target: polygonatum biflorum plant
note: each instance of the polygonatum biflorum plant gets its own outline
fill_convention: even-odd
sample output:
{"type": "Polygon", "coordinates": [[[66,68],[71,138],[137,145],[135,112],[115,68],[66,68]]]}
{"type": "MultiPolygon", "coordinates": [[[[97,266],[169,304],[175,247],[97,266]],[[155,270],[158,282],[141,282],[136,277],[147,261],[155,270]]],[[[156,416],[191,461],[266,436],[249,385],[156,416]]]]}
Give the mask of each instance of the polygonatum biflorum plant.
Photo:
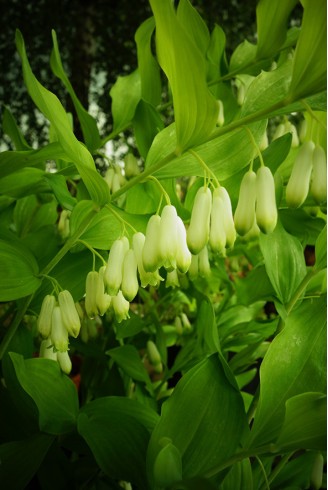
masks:
{"type": "Polygon", "coordinates": [[[260,0],[257,6],[257,45],[244,41],[226,58],[224,26],[216,25],[211,32],[188,0],[149,0],[153,14],[136,31],[138,68],[127,76],[118,77],[110,90],[113,127],[109,136],[100,135],[95,119],[82,107],[63,68],[55,32],[50,62],[54,75],[60,78],[72,99],[85,140],[76,139],[72,119],[56,96],[39,83],[29,64],[22,35],[17,31],[16,42],[28,93],[49,123],[49,144],[35,150],[26,140],[8,108],[3,109],[2,124],[15,149],[0,154],[0,276],[1,326],[0,481],[3,488],[62,488],[229,490],[325,489],[326,365],[326,15],[324,0],[301,0],[303,11],[301,27],[286,28],[296,0],[260,0]],[[134,144],[122,163],[106,152],[107,142],[132,135],[134,144]],[[107,163],[101,170],[95,165],[100,160],[107,163]]]}

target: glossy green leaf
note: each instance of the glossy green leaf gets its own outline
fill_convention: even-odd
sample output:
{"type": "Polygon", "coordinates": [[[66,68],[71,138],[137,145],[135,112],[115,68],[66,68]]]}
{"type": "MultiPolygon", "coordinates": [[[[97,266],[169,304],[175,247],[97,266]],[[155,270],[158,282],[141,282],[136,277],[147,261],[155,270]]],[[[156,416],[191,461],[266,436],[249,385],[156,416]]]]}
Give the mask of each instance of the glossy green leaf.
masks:
{"type": "Polygon", "coordinates": [[[18,198],[35,193],[45,192],[49,191],[49,187],[44,177],[44,171],[36,168],[32,168],[26,167],[19,170],[14,173],[0,179],[0,194],[4,194],[13,197],[18,198]]]}
{"type": "Polygon", "coordinates": [[[33,476],[37,471],[43,460],[50,446],[53,442],[54,438],[45,434],[36,434],[25,439],[17,440],[0,445],[0,480],[7,490],[20,490],[26,488],[33,476]]]}
{"type": "Polygon", "coordinates": [[[325,365],[326,361],[326,303],[324,297],[318,299],[304,300],[301,306],[293,311],[286,319],[285,327],[272,342],[262,363],[260,371],[260,399],[251,433],[250,440],[248,445],[254,447],[275,441],[283,422],[286,401],[292,397],[307,392],[324,392],[326,385],[325,365]]]}
{"type": "Polygon", "coordinates": [[[55,173],[50,173],[45,175],[46,178],[56,198],[59,203],[63,208],[68,210],[72,210],[76,204],[76,198],[72,196],[68,189],[65,177],[62,175],[55,173]]]}
{"type": "Polygon", "coordinates": [[[106,352],[118,365],[124,372],[134,380],[146,383],[146,385],[151,386],[149,375],[142,361],[138,351],[135,346],[131,345],[124,345],[122,346],[111,349],[106,352]]]}
{"type": "MultiPolygon", "coordinates": [[[[207,78],[208,82],[213,82],[217,80],[224,74],[228,71],[228,69],[225,54],[226,37],[224,31],[217,23],[211,33],[207,51],[206,53],[207,63],[207,78]]],[[[218,84],[209,86],[211,91],[218,99],[218,84]]]]}
{"type": "Polygon", "coordinates": [[[296,236],[303,244],[314,245],[324,227],[326,222],[323,218],[310,216],[304,209],[287,209],[279,209],[279,217],[282,224],[286,231],[292,235],[296,236]]]}
{"type": "Polygon", "coordinates": [[[32,71],[26,54],[24,41],[20,31],[16,30],[16,45],[22,61],[24,79],[30,95],[34,102],[41,111],[52,124],[56,132],[58,140],[68,157],[76,166],[89,192],[92,199],[99,204],[104,205],[109,199],[109,192],[108,187],[104,180],[97,171],[91,155],[85,146],[77,140],[71,128],[65,111],[58,98],[52,93],[43,87],[35,77],[32,71]]]}
{"type": "Polygon", "coordinates": [[[197,316],[197,322],[198,342],[201,348],[205,355],[209,355],[220,351],[220,346],[219,341],[218,330],[215,321],[215,316],[213,306],[208,298],[204,298],[200,304],[197,316]]]}
{"type": "Polygon", "coordinates": [[[245,416],[242,398],[237,390],[233,388],[217,355],[213,355],[199,363],[187,372],[177,384],[171,397],[163,404],[160,421],[153,431],[149,445],[147,459],[148,474],[151,482],[154,462],[161,448],[161,439],[165,437],[170,438],[180,452],[182,458],[183,478],[203,475],[209,470],[225,461],[236,449],[245,428],[245,416]]]}
{"type": "Polygon", "coordinates": [[[25,139],[12,114],[8,108],[4,106],[3,110],[2,121],[2,126],[4,133],[8,135],[12,141],[17,151],[21,150],[25,150],[27,151],[32,149],[25,139]]]}
{"type": "Polygon", "coordinates": [[[245,73],[244,68],[248,66],[253,64],[255,60],[257,47],[253,44],[246,40],[239,44],[233,52],[230,59],[229,70],[230,72],[245,73]]]}
{"type": "Polygon", "coordinates": [[[134,400],[114,398],[99,399],[86,405],[80,413],[78,419],[78,431],[88,444],[99,466],[109,477],[130,482],[143,489],[147,489],[145,461],[147,446],[149,438],[149,423],[153,424],[153,415],[149,415],[151,410],[140,405],[134,400]]]}
{"type": "Polygon", "coordinates": [[[241,461],[234,464],[231,468],[227,475],[224,479],[219,489],[226,490],[246,490],[253,490],[253,480],[252,469],[250,461],[247,457],[241,461]]]}
{"type": "Polygon", "coordinates": [[[291,451],[301,449],[326,450],[327,432],[326,418],[327,412],[327,396],[321,393],[305,393],[294,396],[286,401],[286,412],[282,428],[276,443],[280,451],[291,451]]]}
{"type": "Polygon", "coordinates": [[[30,232],[35,232],[41,228],[48,225],[54,225],[56,222],[58,217],[57,208],[57,204],[55,200],[52,200],[46,203],[41,204],[38,200],[35,195],[31,195],[18,200],[16,203],[13,216],[16,232],[18,236],[23,237],[30,232]]]}
{"type": "Polygon", "coordinates": [[[284,304],[288,303],[296,289],[306,274],[306,268],[302,246],[298,239],[287,233],[279,222],[277,226],[271,234],[267,235],[261,233],[260,238],[260,245],[264,258],[266,271],[275,290],[278,299],[284,304]]]}
{"type": "Polygon", "coordinates": [[[290,92],[291,98],[296,99],[303,98],[326,89],[327,65],[327,5],[325,0],[318,0],[314,2],[310,0],[302,0],[304,10],[300,35],[296,47],[293,63],[293,71],[290,92]]]}
{"type": "Polygon", "coordinates": [[[291,459],[282,469],[270,486],[271,490],[278,490],[291,488],[298,489],[309,488],[310,482],[310,478],[312,470],[316,456],[315,452],[307,451],[301,454],[296,458],[291,459]]]}
{"type": "Polygon", "coordinates": [[[206,67],[205,58],[194,41],[195,37],[202,40],[201,34],[192,31],[191,26],[195,27],[194,16],[190,9],[184,11],[183,16],[177,15],[170,0],[151,0],[150,4],[154,14],[156,25],[156,47],[158,60],[169,81],[172,92],[177,134],[177,154],[187,148],[201,143],[215,128],[218,110],[216,103],[206,84],[206,67]]]}
{"type": "Polygon", "coordinates": [[[292,64],[290,60],[287,61],[272,71],[262,71],[250,84],[246,92],[244,102],[241,109],[240,117],[245,117],[245,116],[261,110],[273,106],[284,99],[288,92],[291,80],[292,64]]]}
{"type": "Polygon", "coordinates": [[[271,57],[276,54],[276,53],[285,41],[287,32],[287,21],[290,14],[297,2],[297,0],[286,0],[283,2],[273,2],[270,0],[260,0],[256,7],[257,27],[258,42],[256,55],[258,59],[271,57]]]}
{"type": "Polygon", "coordinates": [[[111,109],[114,123],[113,127],[113,131],[117,134],[125,129],[131,123],[135,113],[136,108],[141,98],[141,82],[139,72],[140,71],[136,70],[127,76],[119,76],[109,92],[112,99],[112,104],[111,109]]]}
{"type": "Polygon", "coordinates": [[[237,278],[236,281],[237,289],[236,287],[236,292],[238,300],[241,304],[247,306],[259,300],[268,299],[272,298],[274,295],[274,290],[271,283],[265,268],[265,266],[258,266],[250,271],[247,276],[241,279],[237,278]]]}
{"type": "Polygon", "coordinates": [[[34,292],[41,285],[41,280],[37,277],[38,271],[38,266],[35,258],[28,249],[18,242],[11,241],[10,243],[4,240],[0,240],[0,301],[9,301],[21,298],[34,292]]]}
{"type": "Polygon", "coordinates": [[[56,33],[53,29],[52,31],[53,49],[50,60],[50,64],[53,72],[63,83],[69,93],[72,100],[81,125],[81,127],[86,145],[91,152],[95,151],[99,147],[101,142],[96,121],[83,107],[77,96],[64,70],[59,50],[56,33]]]}
{"type": "MultiPolygon", "coordinates": [[[[211,169],[220,181],[225,180],[233,175],[239,170],[244,169],[256,155],[256,151],[250,141],[248,133],[243,127],[194,148],[197,153],[211,169]]],[[[187,152],[180,157],[173,160],[167,165],[155,173],[156,177],[163,178],[177,177],[181,175],[190,176],[194,175],[204,177],[204,170],[195,157],[187,152]]],[[[155,138],[146,160],[146,167],[151,166],[174,151],[176,144],[174,125],[170,125],[158,134],[155,138]]],[[[261,121],[247,126],[251,131],[256,142],[259,144],[263,136],[266,125],[266,121],[261,121]]]]}
{"type": "Polygon", "coordinates": [[[17,378],[21,386],[33,400],[37,407],[39,412],[39,426],[41,430],[50,434],[62,434],[74,429],[76,422],[78,411],[78,398],[76,388],[72,381],[64,374],[61,371],[58,363],[49,359],[39,358],[25,360],[18,354],[11,352],[9,355],[14,367],[17,378]]]}
{"type": "Polygon", "coordinates": [[[159,66],[155,58],[152,53],[151,47],[152,37],[155,26],[155,22],[153,16],[142,23],[136,31],[135,38],[137,49],[138,68],[141,84],[141,96],[143,100],[155,107],[160,103],[162,94],[160,72],[159,66]]]}
{"type": "Polygon", "coordinates": [[[133,127],[136,140],[137,147],[141,156],[146,159],[149,149],[150,148],[154,138],[164,127],[164,124],[159,114],[154,107],[147,102],[145,100],[141,99],[138,104],[134,115],[133,122],[133,127]]]}
{"type": "Polygon", "coordinates": [[[37,166],[42,163],[42,168],[44,168],[44,161],[59,158],[65,158],[66,155],[61,146],[58,142],[53,142],[42,148],[34,150],[18,151],[7,151],[0,153],[0,177],[4,177],[8,175],[24,168],[25,167],[37,166]]]}
{"type": "Polygon", "coordinates": [[[188,35],[192,38],[194,44],[200,51],[204,55],[206,54],[209,46],[210,40],[210,34],[208,28],[206,24],[196,9],[192,5],[189,0],[180,0],[177,9],[177,18],[181,25],[186,31],[188,35]]]}
{"type": "Polygon", "coordinates": [[[315,268],[318,270],[322,269],[327,267],[327,226],[325,226],[320,233],[317,239],[315,246],[315,251],[316,257],[315,268]]]}

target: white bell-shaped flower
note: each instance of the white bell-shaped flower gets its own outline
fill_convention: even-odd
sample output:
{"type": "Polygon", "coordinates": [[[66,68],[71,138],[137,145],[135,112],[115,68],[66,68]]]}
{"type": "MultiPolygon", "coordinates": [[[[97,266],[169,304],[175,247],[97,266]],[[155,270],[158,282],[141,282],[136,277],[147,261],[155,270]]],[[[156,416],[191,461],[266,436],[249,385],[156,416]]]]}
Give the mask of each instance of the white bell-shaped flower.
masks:
{"type": "Polygon", "coordinates": [[[139,286],[137,275],[137,261],[135,253],[133,249],[130,249],[126,254],[124,259],[123,266],[122,286],[121,287],[122,293],[126,300],[131,301],[134,299],[138,292],[139,286]]]}
{"type": "Polygon", "coordinates": [[[80,320],[73,298],[71,294],[68,290],[63,290],[58,295],[58,300],[61,311],[63,322],[69,334],[75,338],[77,337],[80,331],[81,324],[80,320]]]}
{"type": "Polygon", "coordinates": [[[243,176],[240,187],[239,196],[237,207],[235,212],[234,219],[235,228],[238,234],[242,236],[246,234],[252,227],[255,219],[256,188],[256,175],[254,171],[250,170],[243,176]]]}
{"type": "Polygon", "coordinates": [[[233,248],[236,238],[236,232],[234,222],[232,209],[230,197],[225,187],[220,186],[218,190],[218,194],[221,199],[223,203],[223,223],[226,236],[226,248],[233,248]]]}
{"type": "Polygon", "coordinates": [[[102,266],[99,270],[97,281],[96,298],[96,304],[98,312],[100,316],[103,316],[109,308],[111,303],[111,296],[109,295],[105,292],[104,277],[106,266],[102,266]]]}
{"type": "Polygon", "coordinates": [[[56,304],[55,296],[51,295],[46,295],[43,300],[41,307],[40,313],[37,322],[37,327],[39,332],[43,338],[48,338],[51,332],[51,328],[52,314],[54,308],[56,304]]]}
{"type": "Polygon", "coordinates": [[[129,309],[130,305],[128,301],[124,298],[122,291],[120,290],[117,295],[113,296],[111,304],[117,321],[119,323],[128,318],[129,318],[129,309]]]}
{"type": "Polygon", "coordinates": [[[223,218],[224,208],[223,202],[219,193],[219,188],[217,188],[213,191],[212,200],[212,204],[210,226],[210,230],[209,243],[213,252],[216,252],[225,257],[226,235],[223,218]]]}
{"type": "Polygon", "coordinates": [[[68,351],[64,352],[58,352],[57,355],[57,360],[60,367],[62,371],[66,374],[70,374],[70,373],[72,369],[72,364],[68,351]]]}
{"type": "Polygon", "coordinates": [[[146,272],[154,272],[162,266],[162,258],[160,252],[159,243],[161,218],[158,214],[151,216],[148,222],[146,230],[145,238],[145,242],[143,248],[142,256],[144,268],[146,272]]]}
{"type": "Polygon", "coordinates": [[[86,312],[88,317],[92,319],[96,317],[98,313],[97,297],[98,289],[99,273],[96,271],[90,271],[87,276],[86,281],[85,307],[86,312]]]}
{"type": "Polygon", "coordinates": [[[117,294],[121,286],[122,281],[123,265],[124,258],[129,248],[129,244],[128,240],[125,236],[120,239],[114,241],[111,248],[109,255],[107,266],[104,275],[104,280],[106,288],[109,294],[113,296],[117,294]]]}
{"type": "Polygon", "coordinates": [[[44,358],[52,360],[57,361],[57,352],[54,352],[52,341],[50,337],[41,342],[40,346],[39,357],[44,358]]]}
{"type": "Polygon", "coordinates": [[[52,343],[57,351],[64,352],[68,350],[68,346],[69,342],[68,337],[68,332],[63,322],[61,313],[61,309],[59,306],[55,306],[52,313],[52,320],[51,339],[52,343]]]}
{"type": "Polygon", "coordinates": [[[258,226],[263,233],[271,233],[275,228],[277,223],[278,215],[275,194],[275,185],[273,176],[270,169],[262,165],[257,171],[256,182],[256,222],[258,226]]]}
{"type": "Polygon", "coordinates": [[[176,260],[178,239],[177,228],[177,213],[175,207],[171,205],[165,205],[162,211],[160,224],[159,231],[159,253],[163,263],[164,267],[168,270],[172,270],[176,268],[176,260]]]}
{"type": "Polygon", "coordinates": [[[313,153],[315,146],[312,141],[306,141],[300,148],[297,154],[292,170],[286,189],[286,201],[288,206],[294,208],[300,207],[304,202],[308,194],[310,183],[313,164],[313,153]]]}
{"type": "Polygon", "coordinates": [[[192,254],[197,255],[202,250],[209,240],[210,226],[210,218],[212,202],[212,197],[210,189],[207,187],[202,186],[197,192],[195,198],[190,220],[190,224],[187,233],[187,245],[192,254]]]}
{"type": "Polygon", "coordinates": [[[186,273],[190,267],[191,261],[191,254],[188,248],[187,243],[187,235],[185,226],[183,222],[179,216],[177,216],[176,224],[177,228],[177,240],[176,261],[177,269],[182,273],[186,273]]]}

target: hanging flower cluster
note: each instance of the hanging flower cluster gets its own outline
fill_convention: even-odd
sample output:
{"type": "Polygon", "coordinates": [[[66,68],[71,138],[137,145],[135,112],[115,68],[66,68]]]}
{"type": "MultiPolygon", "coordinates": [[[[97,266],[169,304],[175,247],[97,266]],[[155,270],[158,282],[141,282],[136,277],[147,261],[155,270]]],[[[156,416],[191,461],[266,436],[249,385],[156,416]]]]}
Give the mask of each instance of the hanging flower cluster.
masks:
{"type": "Polygon", "coordinates": [[[238,202],[234,217],[234,221],[236,230],[239,235],[244,236],[256,229],[267,234],[272,232],[276,227],[278,215],[275,194],[275,188],[274,179],[270,169],[265,166],[261,166],[256,173],[251,169],[245,174],[241,182],[238,202]]]}
{"type": "Polygon", "coordinates": [[[326,155],[324,149],[310,140],[303,143],[296,156],[292,170],[286,189],[286,202],[289,207],[296,208],[300,207],[304,202],[310,192],[317,205],[326,201],[327,191],[327,170],[326,155]]]}
{"type": "Polygon", "coordinates": [[[71,368],[68,352],[69,340],[69,336],[76,338],[79,334],[81,326],[80,318],[74,301],[70,292],[66,290],[59,292],[57,301],[55,295],[46,295],[42,303],[41,310],[37,322],[37,327],[40,334],[43,339],[40,350],[40,356],[57,360],[64,372],[70,372],[71,368]]]}

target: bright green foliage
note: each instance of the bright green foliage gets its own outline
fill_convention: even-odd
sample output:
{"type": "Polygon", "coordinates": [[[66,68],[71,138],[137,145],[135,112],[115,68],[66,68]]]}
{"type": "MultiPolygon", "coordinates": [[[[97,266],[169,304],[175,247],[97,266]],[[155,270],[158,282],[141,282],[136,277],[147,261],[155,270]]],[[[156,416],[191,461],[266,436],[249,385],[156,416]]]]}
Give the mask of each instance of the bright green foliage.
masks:
{"type": "Polygon", "coordinates": [[[63,67],[55,31],[50,62],[54,75],[59,77],[73,102],[84,139],[79,142],[71,117],[57,97],[40,84],[30,67],[22,34],[17,30],[16,41],[28,94],[49,122],[49,143],[39,149],[27,140],[8,107],[3,109],[2,128],[15,149],[0,153],[0,353],[2,380],[0,387],[0,480],[8,488],[86,488],[148,490],[244,490],[324,488],[326,424],[326,182],[326,18],[324,0],[300,0],[304,11],[301,28],[287,28],[297,0],[259,0],[257,7],[257,45],[245,40],[227,58],[225,26],[215,25],[211,32],[190,0],[149,0],[153,15],[141,24],[135,34],[138,68],[110,82],[112,131],[100,135],[96,121],[80,103],[63,67]],[[114,153],[109,150],[123,140],[127,143],[114,153]]]}

